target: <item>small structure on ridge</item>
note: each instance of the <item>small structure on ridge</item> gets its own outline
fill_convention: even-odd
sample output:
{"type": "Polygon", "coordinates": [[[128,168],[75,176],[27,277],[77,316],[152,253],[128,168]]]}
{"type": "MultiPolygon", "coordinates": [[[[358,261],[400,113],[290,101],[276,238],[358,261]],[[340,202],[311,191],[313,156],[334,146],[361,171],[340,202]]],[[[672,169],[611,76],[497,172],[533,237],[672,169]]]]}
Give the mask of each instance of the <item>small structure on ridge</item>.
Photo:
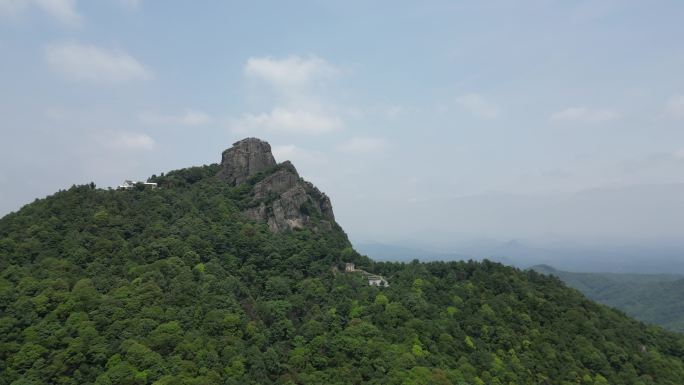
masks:
{"type": "Polygon", "coordinates": [[[383,286],[381,287],[389,286],[388,282],[381,276],[375,275],[369,275],[365,278],[367,278],[369,285],[374,286],[383,286]]]}
{"type": "Polygon", "coordinates": [[[122,183],[123,184],[118,186],[118,190],[119,189],[127,190],[132,189],[137,185],[141,185],[145,187],[156,188],[157,188],[157,183],[151,182],[134,182],[130,180],[126,180],[122,183]]]}
{"type": "Polygon", "coordinates": [[[345,273],[361,273],[366,280],[367,280],[369,285],[372,286],[386,287],[390,285],[387,280],[382,276],[370,273],[362,269],[356,269],[354,263],[345,263],[345,273]]]}

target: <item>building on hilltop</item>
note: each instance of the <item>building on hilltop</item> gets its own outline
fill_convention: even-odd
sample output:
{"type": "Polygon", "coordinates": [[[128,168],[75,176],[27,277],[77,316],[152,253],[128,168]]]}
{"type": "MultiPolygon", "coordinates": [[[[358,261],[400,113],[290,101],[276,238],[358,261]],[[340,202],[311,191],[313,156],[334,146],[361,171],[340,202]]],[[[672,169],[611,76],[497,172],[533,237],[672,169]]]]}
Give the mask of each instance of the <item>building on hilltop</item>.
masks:
{"type": "Polygon", "coordinates": [[[130,180],[126,180],[122,183],[123,184],[118,186],[119,189],[130,189],[134,188],[135,184],[135,183],[130,180]]]}
{"type": "Polygon", "coordinates": [[[389,286],[387,281],[381,276],[375,275],[370,275],[366,277],[368,281],[369,285],[374,286],[383,286],[381,287],[389,286]]]}
{"type": "Polygon", "coordinates": [[[123,184],[118,186],[118,189],[122,189],[127,190],[132,189],[137,185],[141,185],[145,187],[156,188],[157,188],[157,183],[151,182],[134,182],[130,180],[126,180],[122,183],[123,184]]]}
{"type": "Polygon", "coordinates": [[[357,269],[354,263],[345,263],[345,273],[360,273],[363,277],[363,278],[367,280],[369,285],[372,286],[386,287],[390,285],[387,280],[382,276],[370,273],[362,269],[357,269]]]}

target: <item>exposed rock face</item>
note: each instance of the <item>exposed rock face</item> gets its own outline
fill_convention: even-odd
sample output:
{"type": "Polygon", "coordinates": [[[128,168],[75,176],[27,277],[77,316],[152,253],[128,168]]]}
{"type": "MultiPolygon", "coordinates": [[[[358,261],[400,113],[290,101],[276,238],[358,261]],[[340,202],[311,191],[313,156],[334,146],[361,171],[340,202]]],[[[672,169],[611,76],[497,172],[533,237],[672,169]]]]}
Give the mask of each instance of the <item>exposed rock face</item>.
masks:
{"type": "Polygon", "coordinates": [[[250,196],[250,200],[244,212],[251,219],[267,223],[271,231],[276,232],[310,227],[316,230],[320,227],[331,228],[334,222],[334,216],[331,203],[328,197],[314,186],[300,177],[295,167],[288,161],[276,165],[269,144],[254,138],[250,138],[235,143],[234,147],[223,152],[222,168],[217,176],[234,185],[238,185],[244,182],[251,176],[263,171],[273,171],[254,184],[250,196]]]}
{"type": "Polygon", "coordinates": [[[237,185],[243,183],[251,176],[275,166],[276,162],[272,154],[270,145],[266,142],[256,138],[246,138],[233,144],[232,148],[225,150],[222,154],[222,167],[217,176],[233,185],[237,185]]]}

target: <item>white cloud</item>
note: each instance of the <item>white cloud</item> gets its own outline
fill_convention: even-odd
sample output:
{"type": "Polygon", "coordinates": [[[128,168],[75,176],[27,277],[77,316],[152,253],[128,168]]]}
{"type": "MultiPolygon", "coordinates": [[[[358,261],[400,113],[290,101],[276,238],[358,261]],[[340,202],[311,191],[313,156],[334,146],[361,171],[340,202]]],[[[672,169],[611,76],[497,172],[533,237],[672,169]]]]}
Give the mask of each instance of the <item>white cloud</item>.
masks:
{"type": "Polygon", "coordinates": [[[76,0],[0,0],[0,15],[7,15],[15,17],[28,9],[35,8],[39,9],[64,24],[69,25],[78,25],[81,21],[81,17],[76,10],[76,0]]]}
{"type": "Polygon", "coordinates": [[[313,56],[305,58],[296,55],[292,55],[282,59],[276,59],[269,57],[256,58],[254,57],[249,58],[244,68],[246,76],[264,81],[270,85],[281,90],[287,90],[293,88],[300,88],[307,87],[320,80],[331,78],[338,74],[339,70],[323,59],[313,56]]]}
{"type": "Polygon", "coordinates": [[[244,67],[244,74],[246,78],[259,81],[265,88],[254,88],[258,92],[266,92],[258,95],[260,100],[267,100],[273,96],[272,105],[267,112],[244,114],[231,122],[231,128],[237,133],[267,132],[271,133],[317,135],[328,133],[340,129],[344,126],[342,117],[347,109],[334,103],[328,89],[319,86],[338,75],[339,70],[325,60],[315,56],[301,57],[294,54],[281,59],[269,57],[250,57],[244,67]]]}
{"type": "Polygon", "coordinates": [[[45,56],[48,63],[54,70],[64,76],[75,80],[102,83],[118,83],[127,81],[151,79],[152,75],[139,61],[127,53],[119,50],[106,50],[93,45],[74,43],[49,44],[45,49],[45,56]]]}
{"type": "Polygon", "coordinates": [[[196,126],[204,125],[212,122],[213,120],[212,116],[203,111],[188,109],[184,113],[177,115],[166,115],[146,112],[139,116],[139,121],[144,124],[149,125],[173,125],[196,126]]]}
{"type": "Polygon", "coordinates": [[[496,105],[488,101],[480,95],[476,94],[469,94],[458,97],[456,100],[457,104],[479,118],[486,119],[496,119],[500,114],[500,110],[496,105]]]}
{"type": "Polygon", "coordinates": [[[281,162],[285,160],[291,160],[292,156],[297,154],[300,149],[295,145],[280,145],[272,147],[272,152],[277,161],[281,162]]]}
{"type": "Polygon", "coordinates": [[[292,161],[296,166],[301,164],[309,166],[314,165],[319,165],[327,162],[327,157],[322,152],[303,149],[295,145],[290,144],[288,145],[276,145],[271,148],[274,156],[278,162],[288,160],[292,161]]]}
{"type": "Polygon", "coordinates": [[[27,1],[19,0],[0,0],[0,14],[4,16],[14,16],[18,13],[29,4],[27,1]]]}
{"type": "Polygon", "coordinates": [[[678,119],[684,119],[684,95],[676,95],[671,97],[666,106],[666,115],[678,119]]]}
{"type": "Polygon", "coordinates": [[[135,10],[140,6],[141,0],[118,0],[119,3],[125,8],[131,10],[135,10]]]}
{"type": "Polygon", "coordinates": [[[322,134],[337,130],[342,127],[342,123],[337,117],[322,113],[303,110],[296,110],[280,107],[276,107],[270,113],[254,114],[246,114],[231,124],[233,130],[237,133],[252,133],[262,131],[274,133],[295,134],[322,134]]]}
{"type": "Polygon", "coordinates": [[[387,140],[381,138],[367,137],[353,137],[347,141],[337,146],[338,151],[349,153],[353,153],[357,154],[364,153],[370,153],[381,152],[385,150],[388,146],[387,140]]]}
{"type": "Polygon", "coordinates": [[[181,118],[181,122],[185,125],[192,126],[202,125],[210,123],[212,120],[211,116],[206,113],[201,111],[191,110],[187,110],[181,118]]]}
{"type": "Polygon", "coordinates": [[[155,148],[156,144],[153,138],[146,134],[141,133],[123,132],[118,132],[116,133],[110,133],[107,135],[106,142],[110,147],[123,150],[151,150],[155,148]]]}
{"type": "Polygon", "coordinates": [[[395,119],[399,117],[404,114],[405,114],[406,110],[404,107],[396,105],[392,105],[387,107],[384,111],[384,115],[389,119],[395,119]]]}
{"type": "Polygon", "coordinates": [[[555,113],[550,117],[550,121],[554,123],[602,123],[612,121],[620,118],[621,116],[618,112],[604,109],[592,109],[585,107],[571,107],[555,113]]]}
{"type": "Polygon", "coordinates": [[[684,148],[682,148],[674,152],[674,158],[678,160],[684,160],[684,148]]]}
{"type": "Polygon", "coordinates": [[[65,24],[75,24],[79,23],[81,19],[80,15],[76,11],[76,4],[75,0],[34,0],[35,4],[49,14],[65,24]]]}

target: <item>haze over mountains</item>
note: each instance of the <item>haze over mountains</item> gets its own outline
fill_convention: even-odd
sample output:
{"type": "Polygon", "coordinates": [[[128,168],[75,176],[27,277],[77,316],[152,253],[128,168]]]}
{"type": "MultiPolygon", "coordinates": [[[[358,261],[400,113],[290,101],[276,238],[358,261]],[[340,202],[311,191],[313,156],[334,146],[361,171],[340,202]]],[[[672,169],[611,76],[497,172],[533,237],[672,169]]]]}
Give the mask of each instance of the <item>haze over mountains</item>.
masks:
{"type": "Polygon", "coordinates": [[[374,258],[391,261],[391,260],[408,261],[415,259],[427,261],[436,260],[481,260],[485,258],[521,268],[528,268],[535,265],[544,264],[551,265],[563,270],[582,272],[632,273],[641,274],[684,274],[684,249],[674,242],[670,245],[658,243],[652,244],[583,244],[558,242],[537,244],[533,242],[515,241],[502,242],[494,240],[479,240],[475,241],[452,242],[438,245],[421,242],[405,242],[396,244],[362,241],[353,243],[358,250],[374,258]]]}

